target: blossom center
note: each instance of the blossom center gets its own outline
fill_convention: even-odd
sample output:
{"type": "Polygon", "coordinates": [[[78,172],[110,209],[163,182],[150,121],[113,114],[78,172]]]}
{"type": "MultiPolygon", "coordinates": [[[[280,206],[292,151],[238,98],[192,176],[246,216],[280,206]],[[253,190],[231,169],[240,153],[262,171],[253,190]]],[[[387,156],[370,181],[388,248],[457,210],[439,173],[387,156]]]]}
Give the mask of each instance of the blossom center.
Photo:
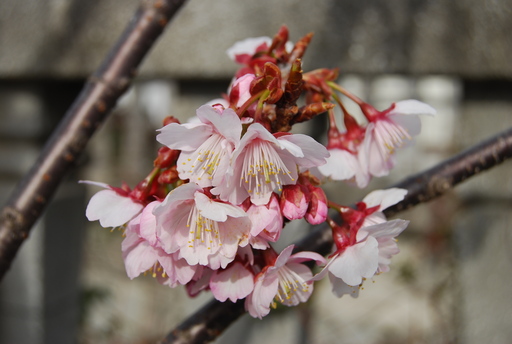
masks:
{"type": "Polygon", "coordinates": [[[256,140],[252,144],[248,146],[247,151],[244,157],[242,169],[241,180],[246,183],[247,191],[251,194],[259,195],[270,190],[271,191],[277,187],[279,191],[282,191],[282,185],[289,184],[294,181],[289,170],[271,143],[261,140],[256,140]]]}
{"type": "Polygon", "coordinates": [[[301,276],[286,266],[283,266],[277,271],[279,284],[277,293],[274,299],[285,305],[294,305],[297,303],[294,297],[297,293],[307,293],[310,287],[301,276]]]}
{"type": "Polygon", "coordinates": [[[210,180],[212,179],[222,159],[225,157],[229,150],[227,147],[227,142],[223,136],[218,134],[213,134],[197,149],[191,157],[182,162],[182,170],[190,176],[194,176],[199,182],[205,175],[210,180]]]}
{"type": "Polygon", "coordinates": [[[201,211],[196,208],[198,207],[192,207],[187,221],[187,225],[190,229],[189,232],[188,243],[190,248],[194,248],[197,245],[204,245],[209,250],[221,246],[219,232],[219,227],[217,222],[201,215],[201,211]]]}
{"type": "Polygon", "coordinates": [[[395,149],[401,147],[405,140],[411,140],[412,138],[405,128],[403,126],[397,125],[389,121],[385,120],[380,120],[376,125],[375,136],[378,143],[379,143],[379,147],[385,147],[389,154],[393,154],[395,149]]]}

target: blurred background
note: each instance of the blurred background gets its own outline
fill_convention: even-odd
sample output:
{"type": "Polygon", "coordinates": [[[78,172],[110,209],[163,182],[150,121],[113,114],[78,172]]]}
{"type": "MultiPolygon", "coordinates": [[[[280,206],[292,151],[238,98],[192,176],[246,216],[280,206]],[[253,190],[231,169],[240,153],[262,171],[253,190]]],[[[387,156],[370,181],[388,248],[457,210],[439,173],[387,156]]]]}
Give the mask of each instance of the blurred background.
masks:
{"type": "MultiPolygon", "coordinates": [[[[304,59],[304,70],[340,67],[340,83],[381,110],[395,101],[416,98],[436,107],[438,116],[423,119],[423,130],[415,146],[399,152],[397,168],[388,177],[374,180],[365,191],[339,183],[326,184],[329,197],[346,205],[361,199],[369,191],[390,186],[408,175],[422,171],[481,140],[512,126],[512,1],[446,0],[367,0],[279,1],[227,0],[211,2],[191,0],[183,8],[143,64],[135,82],[103,127],[98,131],[76,169],[66,178],[48,209],[32,231],[0,287],[0,344],[41,343],[154,343],[211,298],[207,293],[189,300],[183,288],[169,289],[148,276],[130,281],[125,273],[120,248],[123,233],[101,228],[98,223],[88,223],[84,215],[87,201],[99,189],[76,183],[82,178],[119,186],[123,180],[133,187],[150,172],[157,147],[155,136],[164,116],[173,115],[184,121],[201,105],[225,91],[237,67],[224,53],[234,42],[249,37],[274,35],[282,24],[287,24],[293,42],[310,32],[316,33],[304,59]]],[[[402,252],[393,258],[390,272],[367,282],[358,299],[333,297],[328,283],[318,283],[310,303],[292,308],[280,308],[261,321],[245,316],[217,341],[221,343],[434,343],[510,343],[512,339],[512,251],[512,191],[511,162],[474,178],[437,200],[399,215],[412,222],[398,242],[402,252]]],[[[0,204],[4,203],[15,185],[33,163],[44,142],[92,73],[121,33],[140,2],[133,0],[45,0],[4,0],[0,2],[0,204]]],[[[309,231],[305,223],[293,221],[283,230],[290,243],[309,231]]],[[[322,142],[322,119],[295,129],[315,135],[322,142]]]]}

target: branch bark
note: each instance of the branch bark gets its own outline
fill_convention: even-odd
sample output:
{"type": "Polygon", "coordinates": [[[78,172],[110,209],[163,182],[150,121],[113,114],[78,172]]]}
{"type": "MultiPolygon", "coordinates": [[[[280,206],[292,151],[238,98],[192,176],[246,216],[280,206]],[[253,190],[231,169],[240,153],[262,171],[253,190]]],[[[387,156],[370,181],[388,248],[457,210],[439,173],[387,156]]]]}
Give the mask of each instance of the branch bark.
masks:
{"type": "MultiPolygon", "coordinates": [[[[387,216],[391,215],[442,195],[459,183],[477,174],[493,167],[512,157],[512,128],[466,150],[426,171],[410,177],[395,185],[397,187],[407,189],[408,193],[403,201],[385,211],[387,216]]],[[[243,302],[232,303],[228,302],[222,303],[216,300],[212,300],[172,331],[159,343],[166,344],[203,343],[213,341],[232,323],[245,313],[243,302]]],[[[325,256],[330,253],[333,245],[330,228],[326,226],[316,226],[311,233],[295,244],[297,250],[315,251],[325,256]]]]}
{"type": "Polygon", "coordinates": [[[144,0],[123,33],[98,69],[90,78],[56,130],[52,135],[32,168],[14,191],[0,214],[0,281],[9,268],[20,246],[28,236],[31,228],[47,205],[64,176],[68,172],[84,149],[91,136],[113,108],[121,95],[126,91],[135,75],[139,65],[170,20],[186,0],[144,0]]]}

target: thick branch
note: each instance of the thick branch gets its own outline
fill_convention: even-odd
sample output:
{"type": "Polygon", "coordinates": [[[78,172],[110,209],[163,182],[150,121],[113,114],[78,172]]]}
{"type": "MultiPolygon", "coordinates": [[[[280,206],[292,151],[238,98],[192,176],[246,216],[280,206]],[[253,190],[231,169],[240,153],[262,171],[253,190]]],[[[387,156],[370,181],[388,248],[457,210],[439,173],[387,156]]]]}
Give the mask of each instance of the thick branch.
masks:
{"type": "Polygon", "coordinates": [[[15,190],[0,214],[0,279],[4,276],[20,246],[27,237],[32,226],[38,218],[53,195],[63,177],[73,165],[96,129],[103,121],[130,84],[137,71],[138,66],[169,21],[186,0],[152,0],[143,2],[116,44],[98,69],[89,80],[49,140],[35,164],[15,190]]]}
{"type": "MultiPolygon", "coordinates": [[[[406,179],[394,186],[406,189],[409,191],[405,199],[397,205],[386,210],[386,215],[391,215],[420,203],[428,201],[443,194],[464,180],[481,172],[491,168],[512,157],[512,128],[500,134],[479,144],[428,170],[406,179]]],[[[161,342],[166,344],[175,343],[202,343],[215,340],[232,322],[245,313],[242,301],[235,304],[228,302],[223,303],[213,300],[191,316],[174,330],[161,342]]],[[[304,238],[296,243],[296,250],[303,250],[314,251],[326,256],[332,248],[331,230],[325,225],[317,228],[304,238]]]]}

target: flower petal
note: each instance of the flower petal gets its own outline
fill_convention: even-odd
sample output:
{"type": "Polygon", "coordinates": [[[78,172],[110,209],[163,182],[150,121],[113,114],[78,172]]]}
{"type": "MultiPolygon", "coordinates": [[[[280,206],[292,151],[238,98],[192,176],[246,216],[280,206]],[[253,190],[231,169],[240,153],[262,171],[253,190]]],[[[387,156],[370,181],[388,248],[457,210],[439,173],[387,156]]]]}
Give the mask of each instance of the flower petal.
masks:
{"type": "Polygon", "coordinates": [[[270,305],[274,298],[277,292],[278,286],[278,279],[277,274],[270,274],[260,273],[256,278],[253,292],[246,298],[245,306],[251,316],[256,317],[262,319],[262,317],[267,315],[270,311],[270,305]]]}
{"type": "Polygon", "coordinates": [[[229,299],[233,302],[246,297],[253,291],[254,285],[254,277],[252,273],[239,262],[235,262],[232,266],[224,270],[216,270],[212,276],[210,282],[210,288],[214,297],[219,301],[224,302],[229,299]]]}
{"type": "Polygon", "coordinates": [[[436,114],[436,110],[429,105],[424,103],[417,100],[410,99],[410,100],[399,101],[394,104],[394,108],[391,110],[389,114],[418,115],[428,115],[432,116],[436,114]]]}
{"type": "Polygon", "coordinates": [[[398,203],[403,200],[408,191],[404,189],[394,188],[383,190],[375,190],[369,193],[362,201],[367,205],[368,208],[380,205],[377,211],[382,211],[387,208],[398,203]]]}
{"type": "Polygon", "coordinates": [[[378,243],[376,239],[370,236],[364,241],[351,246],[347,247],[344,252],[335,257],[329,267],[329,271],[337,277],[342,279],[345,283],[352,286],[356,286],[362,283],[362,278],[370,278],[376,273],[378,266],[378,243]]]}
{"type": "Polygon", "coordinates": [[[215,221],[220,222],[226,221],[228,217],[244,217],[248,215],[240,208],[229,204],[214,201],[209,197],[203,193],[199,192],[196,192],[194,197],[196,205],[199,210],[203,216],[215,221]]]}
{"type": "Polygon", "coordinates": [[[90,200],[86,209],[86,216],[89,221],[99,220],[101,227],[117,227],[126,223],[139,213],[143,209],[144,205],[134,202],[131,198],[118,195],[115,191],[108,189],[97,192],[90,200]]]}
{"type": "Polygon", "coordinates": [[[158,142],[170,148],[185,151],[192,151],[198,148],[212,133],[212,128],[207,124],[188,123],[182,124],[172,123],[158,130],[160,132],[156,138],[158,142]]]}

